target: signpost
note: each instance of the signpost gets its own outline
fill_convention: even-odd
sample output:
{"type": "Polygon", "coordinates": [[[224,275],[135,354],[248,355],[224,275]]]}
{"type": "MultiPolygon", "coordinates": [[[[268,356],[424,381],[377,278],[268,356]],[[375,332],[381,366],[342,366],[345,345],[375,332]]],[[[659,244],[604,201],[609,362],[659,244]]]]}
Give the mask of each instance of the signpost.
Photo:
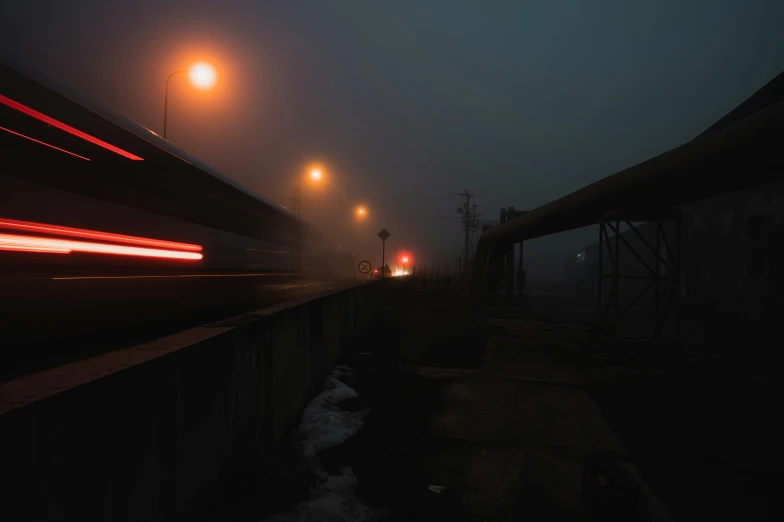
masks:
{"type": "Polygon", "coordinates": [[[366,274],[367,274],[371,271],[372,267],[370,262],[366,260],[362,260],[358,265],[358,268],[359,272],[363,274],[363,282],[364,282],[366,274]]]}
{"type": "Polygon", "coordinates": [[[386,268],[385,259],[385,241],[390,237],[390,233],[386,229],[382,229],[378,234],[378,236],[382,241],[382,280],[385,276],[385,266],[386,268]]]}

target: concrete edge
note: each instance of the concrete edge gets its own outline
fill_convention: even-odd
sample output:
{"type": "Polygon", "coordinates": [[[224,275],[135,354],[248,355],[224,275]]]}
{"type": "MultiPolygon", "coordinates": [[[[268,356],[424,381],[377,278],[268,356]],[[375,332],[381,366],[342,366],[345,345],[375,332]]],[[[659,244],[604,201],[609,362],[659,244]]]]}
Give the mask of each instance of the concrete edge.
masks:
{"type": "Polygon", "coordinates": [[[13,379],[0,385],[0,415],[35,403],[110,375],[202,342],[235,329],[240,325],[254,322],[273,315],[354,287],[353,285],[336,289],[332,289],[299,299],[287,301],[243,314],[186,330],[131,347],[105,353],[93,357],[13,379]]]}

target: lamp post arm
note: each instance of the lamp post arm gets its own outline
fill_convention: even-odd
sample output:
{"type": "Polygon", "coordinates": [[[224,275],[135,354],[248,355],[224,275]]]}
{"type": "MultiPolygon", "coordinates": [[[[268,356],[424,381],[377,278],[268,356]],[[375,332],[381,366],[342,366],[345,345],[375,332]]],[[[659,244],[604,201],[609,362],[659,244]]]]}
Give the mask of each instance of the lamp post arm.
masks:
{"type": "Polygon", "coordinates": [[[176,74],[184,72],[183,70],[178,70],[171,73],[167,78],[165,85],[165,94],[164,115],[163,134],[163,138],[166,139],[167,123],[168,98],[168,87],[170,79],[176,74]]]}

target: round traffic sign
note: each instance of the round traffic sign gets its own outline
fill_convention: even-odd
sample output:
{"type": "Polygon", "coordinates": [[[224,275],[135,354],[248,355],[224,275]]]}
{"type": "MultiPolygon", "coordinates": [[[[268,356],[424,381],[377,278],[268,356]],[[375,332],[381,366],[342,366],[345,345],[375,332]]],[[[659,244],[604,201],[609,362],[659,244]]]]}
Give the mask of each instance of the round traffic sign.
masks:
{"type": "Polygon", "coordinates": [[[360,273],[365,274],[369,273],[371,271],[372,267],[370,262],[365,260],[363,260],[358,264],[358,268],[360,272],[360,273]]]}

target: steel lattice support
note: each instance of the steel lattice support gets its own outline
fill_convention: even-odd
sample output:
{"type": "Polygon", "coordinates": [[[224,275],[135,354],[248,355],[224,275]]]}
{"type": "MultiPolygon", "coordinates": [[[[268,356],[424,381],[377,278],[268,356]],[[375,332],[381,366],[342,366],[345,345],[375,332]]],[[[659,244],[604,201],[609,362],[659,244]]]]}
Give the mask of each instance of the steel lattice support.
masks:
{"type": "Polygon", "coordinates": [[[634,218],[615,213],[604,217],[599,224],[598,290],[596,337],[600,340],[616,342],[624,340],[652,340],[656,341],[675,340],[680,339],[679,292],[681,273],[681,212],[672,211],[664,215],[656,215],[654,220],[645,220],[653,223],[655,238],[651,241],[645,238],[633,221],[641,221],[638,215],[634,218]],[[642,269],[641,273],[624,273],[621,252],[631,254],[639,263],[642,269]],[[644,328],[644,335],[630,336],[630,330],[651,319],[651,329],[644,328]],[[637,281],[643,288],[624,293],[622,281],[637,281]],[[665,332],[666,322],[672,315],[674,320],[674,327],[668,336],[665,332]],[[638,312],[629,324],[624,324],[624,320],[634,312],[638,312]],[[622,222],[630,228],[626,234],[620,232],[622,222]],[[671,224],[668,231],[667,223],[671,224]]]}

